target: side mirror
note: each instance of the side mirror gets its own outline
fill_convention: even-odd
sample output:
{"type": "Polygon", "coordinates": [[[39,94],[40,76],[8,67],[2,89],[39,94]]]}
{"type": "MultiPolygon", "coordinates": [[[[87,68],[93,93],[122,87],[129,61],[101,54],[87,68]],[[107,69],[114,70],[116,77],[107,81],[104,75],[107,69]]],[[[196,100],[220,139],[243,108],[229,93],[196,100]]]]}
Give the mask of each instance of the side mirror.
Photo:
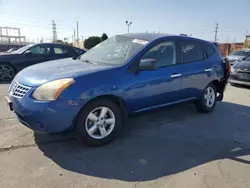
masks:
{"type": "Polygon", "coordinates": [[[156,60],[154,59],[142,59],[140,62],[139,66],[140,70],[155,70],[157,68],[156,64],[156,60]]]}
{"type": "Polygon", "coordinates": [[[28,50],[26,51],[25,51],[24,55],[29,56],[27,55],[32,55],[32,51],[28,50]]]}

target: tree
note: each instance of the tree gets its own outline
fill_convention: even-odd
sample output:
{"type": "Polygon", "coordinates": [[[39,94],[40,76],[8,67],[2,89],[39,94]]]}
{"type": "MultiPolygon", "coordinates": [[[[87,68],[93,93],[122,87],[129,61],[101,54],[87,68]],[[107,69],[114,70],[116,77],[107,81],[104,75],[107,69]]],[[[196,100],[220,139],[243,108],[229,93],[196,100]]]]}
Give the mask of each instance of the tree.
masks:
{"type": "Polygon", "coordinates": [[[108,39],[108,37],[106,33],[103,33],[101,37],[101,41],[106,41],[104,40],[108,39]]]}
{"type": "Polygon", "coordinates": [[[52,42],[55,42],[53,43],[63,44],[65,43],[61,40],[59,39],[52,42]]]}
{"type": "Polygon", "coordinates": [[[67,41],[63,41],[59,39],[52,42],[54,43],[61,44],[70,45],[67,41]]]}
{"type": "Polygon", "coordinates": [[[84,47],[89,50],[90,49],[92,48],[101,42],[101,37],[97,36],[94,36],[90,37],[84,41],[84,47]]]}

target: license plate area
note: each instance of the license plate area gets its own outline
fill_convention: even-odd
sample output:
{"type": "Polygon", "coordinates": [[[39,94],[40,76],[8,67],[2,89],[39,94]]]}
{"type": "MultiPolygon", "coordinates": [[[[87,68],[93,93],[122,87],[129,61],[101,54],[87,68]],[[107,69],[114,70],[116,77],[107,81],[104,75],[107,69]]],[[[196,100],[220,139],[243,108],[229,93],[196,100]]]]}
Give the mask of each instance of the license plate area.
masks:
{"type": "Polygon", "coordinates": [[[14,109],[13,108],[13,104],[9,97],[7,96],[5,96],[5,101],[6,99],[7,105],[8,105],[10,110],[13,111],[14,109]]]}

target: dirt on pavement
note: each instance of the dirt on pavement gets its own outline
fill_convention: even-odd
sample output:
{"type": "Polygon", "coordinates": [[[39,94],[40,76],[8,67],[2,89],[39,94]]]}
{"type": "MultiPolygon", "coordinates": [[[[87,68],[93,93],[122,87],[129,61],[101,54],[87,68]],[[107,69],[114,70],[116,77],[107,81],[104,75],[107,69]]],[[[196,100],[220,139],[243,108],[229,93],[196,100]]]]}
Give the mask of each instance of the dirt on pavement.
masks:
{"type": "Polygon", "coordinates": [[[7,107],[3,96],[8,93],[8,84],[0,84],[0,188],[7,188],[41,188],[59,187],[64,188],[77,187],[81,188],[116,187],[122,188],[145,187],[160,187],[164,188],[175,187],[210,188],[250,187],[250,111],[250,89],[227,86],[224,102],[218,102],[215,112],[208,114],[202,114],[197,112],[192,104],[185,104],[164,108],[150,112],[140,114],[129,118],[124,133],[114,142],[103,147],[91,148],[80,143],[75,139],[73,134],[61,135],[51,135],[35,133],[19,123],[7,107]]]}

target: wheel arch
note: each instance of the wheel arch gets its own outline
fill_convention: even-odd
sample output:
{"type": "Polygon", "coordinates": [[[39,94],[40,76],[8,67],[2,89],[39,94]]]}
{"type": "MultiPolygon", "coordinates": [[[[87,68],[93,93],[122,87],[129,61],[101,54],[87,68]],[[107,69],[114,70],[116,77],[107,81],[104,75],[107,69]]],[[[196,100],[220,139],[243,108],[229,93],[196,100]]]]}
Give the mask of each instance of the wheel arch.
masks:
{"type": "Polygon", "coordinates": [[[214,80],[212,81],[208,84],[213,84],[216,88],[216,92],[219,93],[223,92],[224,87],[223,87],[222,83],[218,80],[214,80]]]}
{"type": "Polygon", "coordinates": [[[121,110],[123,121],[124,122],[126,121],[128,114],[124,101],[122,98],[115,95],[110,94],[107,94],[103,95],[97,96],[91,99],[86,103],[81,108],[77,114],[74,119],[73,125],[73,129],[75,129],[75,123],[79,114],[80,114],[81,110],[84,109],[85,106],[95,101],[100,100],[108,100],[114,102],[121,110]]]}

